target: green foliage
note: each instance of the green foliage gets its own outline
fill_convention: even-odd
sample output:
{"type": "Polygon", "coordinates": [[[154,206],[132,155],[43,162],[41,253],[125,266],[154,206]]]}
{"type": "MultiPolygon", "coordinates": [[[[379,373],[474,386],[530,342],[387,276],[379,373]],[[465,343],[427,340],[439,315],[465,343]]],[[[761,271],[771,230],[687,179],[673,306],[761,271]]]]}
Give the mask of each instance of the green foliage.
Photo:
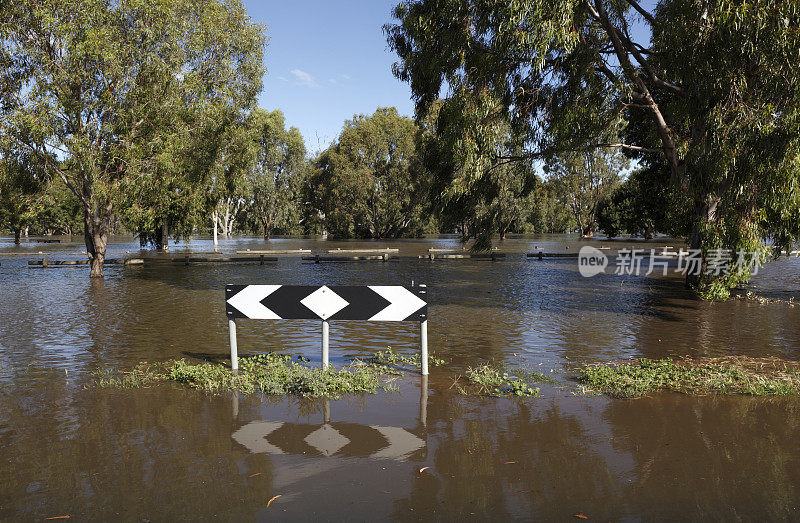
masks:
{"type": "Polygon", "coordinates": [[[539,183],[531,163],[507,160],[521,152],[507,122],[498,121],[481,133],[481,123],[498,109],[499,103],[489,95],[465,98],[453,98],[433,103],[423,119],[417,150],[425,169],[434,175],[430,190],[433,204],[443,230],[459,230],[463,241],[474,238],[473,250],[489,250],[492,235],[497,232],[502,239],[507,232],[524,232],[528,227],[526,222],[536,205],[533,192],[539,183]],[[461,131],[466,128],[476,129],[466,140],[461,131]]]}
{"type": "Polygon", "coordinates": [[[537,186],[531,196],[535,203],[527,219],[531,232],[542,233],[565,233],[573,228],[574,218],[569,212],[565,194],[561,185],[554,180],[545,180],[537,186]]]}
{"type": "Polygon", "coordinates": [[[571,152],[551,157],[544,169],[560,194],[564,197],[574,219],[575,226],[583,237],[591,237],[597,228],[598,210],[600,204],[605,201],[619,184],[624,170],[628,168],[628,160],[618,152],[611,150],[589,150],[579,153],[571,152]]]}
{"type": "Polygon", "coordinates": [[[118,377],[102,375],[98,381],[99,386],[118,388],[133,388],[168,382],[181,383],[200,390],[212,393],[231,391],[277,395],[291,394],[307,397],[338,397],[345,394],[375,393],[379,390],[391,390],[387,384],[381,382],[379,372],[368,366],[357,366],[339,369],[330,368],[326,370],[304,366],[292,361],[291,356],[271,353],[241,358],[239,372],[235,373],[228,367],[213,363],[203,363],[195,364],[180,360],[156,364],[143,363],[118,377]]]}
{"type": "Polygon", "coordinates": [[[302,135],[295,126],[286,130],[284,116],[280,110],[269,112],[257,108],[248,116],[248,125],[253,136],[255,160],[246,175],[245,183],[250,201],[246,210],[250,224],[262,230],[265,240],[275,231],[285,234],[297,233],[302,217],[302,191],[307,173],[305,161],[306,151],[302,135]]]}
{"type": "Polygon", "coordinates": [[[759,360],[743,358],[721,358],[695,361],[653,360],[643,358],[632,363],[613,365],[593,365],[583,368],[577,380],[593,389],[618,397],[634,397],[665,390],[694,394],[795,395],[800,394],[800,371],[795,362],[782,362],[778,360],[759,360]]]}
{"type": "Polygon", "coordinates": [[[104,2],[99,0],[22,0],[0,9],[0,38],[3,42],[0,84],[4,86],[1,101],[0,140],[30,153],[53,176],[58,176],[82,203],[86,220],[85,238],[94,276],[101,276],[108,231],[117,205],[133,229],[152,232],[167,219],[178,230],[188,230],[194,222],[209,175],[218,163],[229,161],[224,152],[230,128],[252,104],[261,87],[264,29],[248,20],[241,2],[185,0],[104,2]],[[52,157],[51,151],[59,152],[59,162],[52,157]]]}
{"type": "Polygon", "coordinates": [[[428,177],[415,158],[415,139],[418,130],[413,121],[398,114],[396,108],[378,108],[372,116],[358,115],[346,122],[338,140],[317,158],[314,171],[307,187],[307,198],[327,231],[334,237],[389,238],[420,235],[425,223],[422,214],[428,177]]]}
{"type": "MultiPolygon", "coordinates": [[[[495,396],[503,396],[538,397],[540,393],[539,389],[530,386],[525,378],[511,376],[502,369],[488,364],[484,364],[476,367],[469,367],[466,372],[468,383],[466,387],[459,387],[459,391],[463,394],[473,394],[495,396]]],[[[531,372],[525,377],[534,381],[537,376],[531,372]]]]}
{"type": "Polygon", "coordinates": [[[689,233],[690,212],[691,202],[687,201],[685,195],[670,183],[662,168],[655,166],[633,171],[623,183],[614,190],[610,197],[600,203],[598,207],[598,224],[605,234],[611,237],[619,236],[623,232],[648,238],[659,232],[678,237],[686,237],[689,233]]]}
{"type": "MultiPolygon", "coordinates": [[[[788,248],[800,238],[800,70],[800,11],[796,2],[740,0],[658,0],[651,14],[635,1],[594,0],[590,2],[530,0],[503,2],[468,0],[408,0],[395,7],[396,24],[385,26],[389,44],[401,59],[394,67],[395,75],[410,84],[419,119],[424,118],[447,86],[444,107],[452,108],[451,125],[438,127],[437,136],[449,143],[455,176],[435,173],[453,199],[476,200],[485,189],[481,183],[505,157],[528,162],[567,152],[617,148],[659,173],[682,193],[680,215],[691,215],[690,244],[694,248],[726,247],[735,250],[762,242],[788,248]],[[496,145],[498,130],[508,124],[518,155],[496,145]],[[651,31],[651,39],[634,42],[634,24],[651,31]]],[[[734,281],[705,276],[725,287],[734,281]]]]}
{"type": "MultiPolygon", "coordinates": [[[[107,369],[93,373],[99,386],[115,388],[135,388],[170,382],[180,383],[206,392],[215,393],[234,390],[246,393],[260,393],[274,395],[297,395],[307,397],[338,397],[344,394],[375,393],[380,390],[394,390],[385,377],[403,375],[405,371],[415,371],[419,366],[419,356],[404,356],[389,348],[364,361],[355,360],[347,367],[336,369],[331,366],[325,370],[314,367],[308,367],[292,360],[290,355],[271,353],[242,357],[238,373],[233,373],[229,367],[215,363],[190,363],[184,360],[178,360],[159,363],[141,363],[129,371],[116,373],[107,369]]],[[[444,365],[445,361],[429,354],[429,365],[434,366],[444,365]]]]}
{"type": "Polygon", "coordinates": [[[45,190],[37,195],[34,204],[34,214],[31,227],[34,231],[40,234],[64,234],[71,235],[80,231],[83,226],[83,214],[80,200],[69,190],[60,178],[54,178],[48,185],[45,190]]]}
{"type": "MultiPolygon", "coordinates": [[[[420,355],[416,353],[411,356],[407,356],[393,351],[391,347],[387,347],[385,351],[378,351],[371,357],[365,360],[364,363],[380,371],[385,374],[403,374],[404,371],[415,370],[419,368],[421,359],[420,355]]],[[[446,360],[436,357],[433,353],[429,353],[428,358],[429,366],[433,367],[446,365],[446,360]]]]}
{"type": "Polygon", "coordinates": [[[15,241],[19,242],[21,230],[30,225],[35,221],[37,210],[37,198],[46,186],[47,180],[46,173],[31,156],[25,152],[20,153],[9,147],[5,147],[0,153],[0,227],[5,227],[12,230],[15,235],[15,241]]]}

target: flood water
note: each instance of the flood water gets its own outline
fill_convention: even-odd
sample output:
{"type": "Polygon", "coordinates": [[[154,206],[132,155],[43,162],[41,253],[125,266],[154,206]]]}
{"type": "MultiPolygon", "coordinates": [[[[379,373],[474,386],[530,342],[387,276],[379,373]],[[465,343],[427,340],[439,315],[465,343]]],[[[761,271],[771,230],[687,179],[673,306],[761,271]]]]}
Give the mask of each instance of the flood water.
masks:
{"type": "MultiPolygon", "coordinates": [[[[505,260],[427,260],[315,264],[294,258],[266,264],[106,266],[104,281],[89,281],[87,267],[31,268],[28,259],[82,259],[80,243],[14,245],[0,238],[0,253],[27,253],[0,258],[0,519],[38,520],[69,515],[72,520],[172,521],[177,520],[565,520],[582,514],[593,520],[800,520],[800,398],[703,397],[663,394],[632,400],[577,396],[571,365],[636,357],[750,355],[800,359],[800,308],[787,301],[800,301],[800,258],[784,258],[765,267],[750,286],[755,293],[783,301],[766,303],[738,300],[712,304],[692,298],[678,277],[617,276],[612,268],[591,279],[579,276],[576,259],[526,259],[524,252],[578,250],[582,244],[572,238],[543,236],[512,238],[500,244],[505,260]],[[427,384],[417,375],[399,380],[399,391],[330,401],[229,394],[213,395],[173,386],[123,390],[98,388],[93,371],[129,368],[141,361],[224,359],[229,355],[224,285],[256,283],[358,285],[427,283],[429,286],[429,346],[450,364],[432,370],[427,384]],[[541,398],[518,399],[462,397],[452,383],[467,367],[488,361],[527,365],[555,375],[558,385],[543,385],[541,398]]],[[[388,347],[410,355],[418,349],[418,324],[335,322],[331,326],[331,363],[338,365],[388,347]]],[[[239,353],[280,351],[319,362],[320,322],[307,321],[239,321],[239,353]]],[[[382,242],[339,242],[308,239],[221,240],[220,250],[266,249],[400,248],[400,255],[426,254],[428,248],[458,247],[455,239],[382,242]]],[[[196,240],[171,247],[171,256],[212,250],[209,241],[196,240]]],[[[112,240],[109,251],[126,256],[141,255],[134,239],[112,240]]],[[[635,243],[638,249],[678,244],[661,241],[635,243]]],[[[594,241],[590,244],[617,249],[631,243],[594,241]]]]}

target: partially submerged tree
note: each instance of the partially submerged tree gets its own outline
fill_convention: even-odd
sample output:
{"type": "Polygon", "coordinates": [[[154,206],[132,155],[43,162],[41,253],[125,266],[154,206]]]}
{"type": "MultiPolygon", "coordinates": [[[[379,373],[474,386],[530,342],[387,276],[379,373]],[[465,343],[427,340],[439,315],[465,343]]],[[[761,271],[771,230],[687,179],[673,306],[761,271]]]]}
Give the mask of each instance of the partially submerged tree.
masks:
{"type": "MultiPolygon", "coordinates": [[[[251,113],[229,127],[225,135],[224,144],[212,169],[205,188],[207,205],[210,210],[214,246],[218,244],[218,228],[227,239],[232,236],[236,225],[242,216],[243,212],[252,200],[252,193],[249,183],[248,176],[253,167],[256,157],[256,147],[253,130],[250,125],[251,113]]],[[[254,112],[261,110],[255,107],[254,112]]]]}
{"type": "Polygon", "coordinates": [[[254,161],[247,173],[246,180],[249,189],[251,200],[249,211],[252,221],[260,224],[265,240],[269,240],[275,228],[285,233],[294,230],[301,222],[301,203],[300,198],[305,172],[305,161],[306,151],[302,135],[296,127],[286,128],[283,113],[279,110],[268,112],[257,108],[250,114],[248,122],[254,144],[254,161]]]}
{"type": "Polygon", "coordinates": [[[555,181],[545,179],[535,187],[531,195],[534,204],[527,219],[531,232],[544,233],[564,233],[569,231],[573,224],[574,220],[569,211],[567,201],[562,189],[555,181]]]}
{"type": "Polygon", "coordinates": [[[154,230],[165,223],[174,201],[189,202],[192,188],[200,187],[217,160],[226,129],[254,100],[260,88],[264,39],[262,27],[250,21],[239,0],[167,0],[155,3],[145,0],[106,1],[102,0],[24,0],[4,3],[0,15],[0,97],[0,137],[26,149],[79,198],[84,210],[85,244],[91,263],[91,276],[102,276],[109,226],[117,204],[126,194],[125,206],[139,205],[136,215],[142,230],[154,230]]]}
{"type": "Polygon", "coordinates": [[[519,147],[507,123],[497,119],[483,134],[480,140],[466,141],[462,139],[463,129],[477,128],[485,116],[498,109],[499,104],[490,97],[479,96],[475,98],[455,98],[444,101],[436,101],[420,121],[421,131],[417,149],[424,170],[433,174],[433,179],[426,184],[431,204],[429,208],[438,215],[440,223],[445,230],[459,229],[463,241],[474,239],[473,250],[483,250],[491,247],[491,236],[497,232],[503,239],[506,233],[524,230],[526,220],[534,205],[531,192],[538,181],[532,165],[526,161],[510,162],[502,159],[502,155],[518,153],[519,147]],[[477,169],[483,170],[485,175],[476,179],[470,174],[477,169]]]}
{"type": "Polygon", "coordinates": [[[22,231],[34,223],[36,219],[37,207],[37,201],[46,186],[47,180],[46,172],[38,162],[26,151],[20,151],[5,147],[0,154],[0,226],[10,229],[14,235],[14,243],[19,245],[22,231]]]}
{"type": "MultiPolygon", "coordinates": [[[[800,57],[800,12],[796,3],[779,0],[659,0],[651,13],[634,0],[569,0],[555,3],[547,0],[484,1],[480,0],[419,0],[400,3],[393,12],[399,24],[386,26],[389,44],[401,58],[394,71],[399,78],[410,83],[419,118],[425,114],[446,83],[451,99],[477,99],[488,94],[502,105],[496,112],[476,112],[471,124],[461,127],[464,148],[476,148],[493,131],[497,119],[510,121],[515,132],[524,138],[526,160],[588,148],[619,148],[646,165],[664,165],[672,183],[681,188],[691,202],[692,222],[690,247],[705,250],[716,247],[762,251],[771,240],[777,249],[796,242],[800,233],[800,57]],[[608,141],[608,136],[624,136],[627,141],[608,141]]],[[[740,273],[721,279],[706,275],[702,282],[688,275],[687,283],[719,296],[747,275],[740,273]]],[[[475,162],[466,182],[454,180],[450,190],[466,194],[479,187],[476,182],[486,176],[492,161],[475,162]]]]}
{"type": "Polygon", "coordinates": [[[70,236],[81,231],[83,220],[83,215],[81,203],[77,198],[64,184],[60,178],[51,178],[45,191],[38,194],[34,202],[35,209],[32,227],[37,233],[46,235],[63,234],[70,236]]]}
{"type": "Polygon", "coordinates": [[[426,182],[424,173],[415,162],[415,139],[418,128],[411,119],[398,115],[396,108],[378,108],[372,116],[359,115],[347,121],[337,141],[318,157],[313,180],[313,205],[324,217],[325,228],[335,237],[391,238],[415,234],[422,229],[421,211],[423,198],[421,190],[426,182]]]}
{"type": "Polygon", "coordinates": [[[639,168],[630,173],[627,179],[614,190],[610,197],[601,202],[598,208],[598,226],[609,236],[613,237],[625,232],[632,235],[638,235],[651,239],[657,232],[679,237],[686,237],[690,229],[691,206],[683,192],[669,183],[669,178],[663,174],[664,166],[657,165],[646,168],[639,168]]]}
{"type": "Polygon", "coordinates": [[[594,149],[577,152],[570,152],[556,155],[549,160],[544,169],[564,197],[573,216],[576,227],[582,237],[592,237],[597,227],[597,213],[599,204],[607,199],[619,184],[628,163],[627,159],[615,150],[594,149]]]}

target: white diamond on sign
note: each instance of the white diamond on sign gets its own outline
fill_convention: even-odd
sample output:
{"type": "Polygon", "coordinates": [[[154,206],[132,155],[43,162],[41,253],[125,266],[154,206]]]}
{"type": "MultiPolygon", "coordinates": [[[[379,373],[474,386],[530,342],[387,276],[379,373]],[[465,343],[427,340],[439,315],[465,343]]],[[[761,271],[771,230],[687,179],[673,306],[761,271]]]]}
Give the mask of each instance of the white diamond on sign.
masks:
{"type": "Polygon", "coordinates": [[[331,426],[326,424],[321,427],[307,436],[304,441],[321,452],[326,456],[330,456],[334,454],[351,441],[344,436],[331,426]]]}
{"type": "Polygon", "coordinates": [[[324,320],[335,314],[350,304],[326,286],[322,286],[311,294],[304,298],[301,303],[324,320]]]}

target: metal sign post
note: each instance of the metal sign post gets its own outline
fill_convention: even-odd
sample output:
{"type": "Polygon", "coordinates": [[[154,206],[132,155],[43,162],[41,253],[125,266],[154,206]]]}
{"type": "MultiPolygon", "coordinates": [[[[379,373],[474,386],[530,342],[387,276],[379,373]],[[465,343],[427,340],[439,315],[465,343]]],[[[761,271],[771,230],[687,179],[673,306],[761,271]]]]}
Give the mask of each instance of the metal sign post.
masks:
{"type": "Polygon", "coordinates": [[[421,374],[425,376],[428,375],[428,351],[427,328],[427,320],[423,320],[420,324],[420,339],[421,361],[421,374]]]}
{"type": "Polygon", "coordinates": [[[261,319],[311,319],[322,320],[321,360],[323,369],[329,368],[329,320],[391,321],[420,321],[421,375],[428,375],[427,304],[427,289],[426,285],[410,286],[325,286],[259,285],[226,285],[226,313],[229,320],[231,359],[231,369],[238,370],[238,354],[236,340],[236,318],[261,319]]]}
{"type": "Polygon", "coordinates": [[[231,366],[233,371],[238,371],[238,352],[236,330],[236,323],[235,319],[229,319],[229,336],[231,359],[231,366]]]}
{"type": "Polygon", "coordinates": [[[322,368],[326,370],[329,366],[329,323],[326,321],[322,321],[322,368]]]}

